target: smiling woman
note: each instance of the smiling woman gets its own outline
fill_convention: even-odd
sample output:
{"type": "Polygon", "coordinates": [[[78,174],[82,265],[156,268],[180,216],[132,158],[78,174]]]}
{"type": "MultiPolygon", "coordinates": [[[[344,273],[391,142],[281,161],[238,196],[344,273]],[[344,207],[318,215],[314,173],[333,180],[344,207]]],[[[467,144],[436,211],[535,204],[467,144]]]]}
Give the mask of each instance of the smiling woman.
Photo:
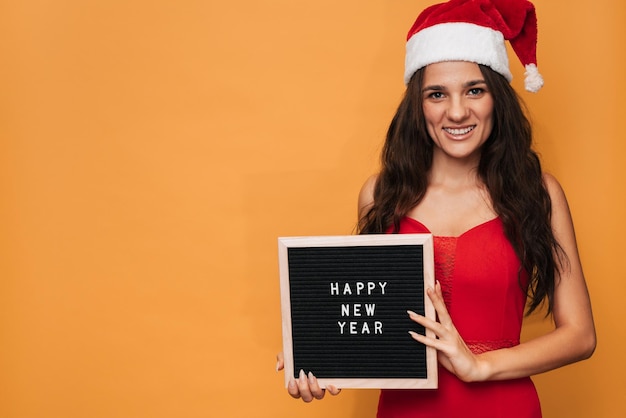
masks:
{"type": "MultiPolygon", "coordinates": [[[[526,89],[535,93],[544,83],[536,68],[535,48],[537,27],[534,6],[526,0],[453,0],[425,9],[408,33],[405,74],[406,92],[391,123],[382,152],[380,172],[366,181],[358,198],[360,234],[398,233],[433,233],[436,286],[427,292],[437,312],[438,322],[409,311],[409,318],[432,332],[426,335],[410,333],[416,342],[439,350],[439,389],[432,391],[381,391],[377,417],[419,417],[446,416],[537,418],[542,416],[538,395],[530,377],[590,357],[595,348],[595,327],[567,200],[556,178],[543,172],[540,161],[532,146],[532,130],[520,100],[509,83],[511,79],[504,41],[506,35],[527,71],[526,89]],[[554,329],[525,343],[520,338],[523,316],[545,303],[554,320],[554,329]]],[[[325,396],[312,374],[288,385],[289,394],[307,401],[325,396]]]]}
{"type": "MultiPolygon", "coordinates": [[[[421,8],[447,0],[375,1],[351,0],[177,0],[67,0],[59,1],[2,1],[0,16],[0,323],[0,418],[111,418],[231,417],[374,418],[378,401],[377,390],[344,390],[340,396],[309,405],[292,399],[284,389],[284,374],[275,372],[275,356],[281,345],[281,320],[275,240],[278,235],[347,235],[356,223],[354,198],[366,177],[380,169],[376,155],[403,90],[404,37],[421,8]]],[[[524,70],[509,47],[513,86],[529,106],[544,170],[554,173],[567,192],[598,327],[599,345],[591,360],[533,377],[545,417],[590,418],[626,418],[626,362],[621,361],[626,343],[626,312],[623,258],[626,229],[626,143],[623,132],[626,98],[626,0],[533,0],[540,20],[538,65],[547,82],[538,95],[524,92],[524,70]]],[[[552,322],[540,312],[525,319],[522,342],[543,334],[552,322]]]]}

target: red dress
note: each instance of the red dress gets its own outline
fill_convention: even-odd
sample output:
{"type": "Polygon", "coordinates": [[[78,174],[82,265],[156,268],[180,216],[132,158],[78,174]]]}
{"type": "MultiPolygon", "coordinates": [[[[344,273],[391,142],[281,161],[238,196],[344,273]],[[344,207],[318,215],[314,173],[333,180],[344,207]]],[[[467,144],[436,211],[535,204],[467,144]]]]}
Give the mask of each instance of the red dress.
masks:
{"type": "MultiPolygon", "coordinates": [[[[472,351],[478,353],[518,345],[526,299],[518,278],[520,262],[511,245],[504,235],[503,226],[498,217],[477,226],[456,237],[434,237],[435,277],[441,284],[446,306],[459,333],[472,351]]],[[[439,388],[435,390],[381,390],[377,418],[407,417],[416,418],[541,418],[541,412],[537,392],[530,378],[501,381],[465,383],[440,366],[439,371],[439,388]]],[[[400,224],[400,233],[430,233],[423,224],[411,218],[405,218],[400,224]]],[[[522,286],[527,286],[527,274],[522,274],[522,286]]]]}

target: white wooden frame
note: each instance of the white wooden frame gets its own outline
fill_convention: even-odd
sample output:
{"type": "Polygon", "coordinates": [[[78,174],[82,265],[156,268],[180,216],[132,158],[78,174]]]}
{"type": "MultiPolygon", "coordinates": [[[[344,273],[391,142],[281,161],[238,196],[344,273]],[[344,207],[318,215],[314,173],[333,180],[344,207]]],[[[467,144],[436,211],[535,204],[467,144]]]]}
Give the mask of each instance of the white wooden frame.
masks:
{"type": "MultiPolygon", "coordinates": [[[[434,288],[433,241],[431,234],[375,234],[369,235],[290,237],[279,238],[279,261],[281,300],[283,343],[283,349],[285,365],[285,387],[294,373],[294,364],[289,276],[288,251],[289,247],[332,247],[343,246],[418,245],[422,246],[423,252],[424,306],[425,316],[434,320],[436,317],[433,305],[426,293],[428,287],[434,288]]],[[[434,348],[426,347],[426,356],[427,378],[318,378],[318,383],[323,389],[329,384],[339,388],[378,388],[401,389],[432,389],[437,388],[438,379],[437,374],[437,354],[434,348]]],[[[426,328],[426,335],[433,338],[435,334],[426,328]]]]}

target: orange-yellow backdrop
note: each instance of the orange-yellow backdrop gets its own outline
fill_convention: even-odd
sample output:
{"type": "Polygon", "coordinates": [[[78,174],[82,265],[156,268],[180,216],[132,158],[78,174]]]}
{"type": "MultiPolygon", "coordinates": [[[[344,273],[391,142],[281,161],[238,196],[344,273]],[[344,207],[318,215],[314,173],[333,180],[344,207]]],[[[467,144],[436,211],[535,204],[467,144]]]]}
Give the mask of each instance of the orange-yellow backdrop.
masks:
{"type": "MultiPolygon", "coordinates": [[[[354,230],[356,193],[364,179],[375,170],[382,137],[402,91],[404,34],[426,1],[301,0],[233,1],[164,0],[2,1],[0,28],[0,416],[13,418],[92,417],[374,417],[377,391],[345,391],[338,397],[307,405],[289,398],[273,365],[281,340],[276,238],[285,235],[349,234],[354,230]]],[[[626,4],[620,0],[558,2],[537,0],[540,28],[539,65],[547,84],[538,95],[522,94],[531,109],[546,169],[557,175],[568,193],[595,311],[600,345],[590,361],[535,377],[547,417],[622,417],[626,414],[624,349],[626,308],[623,257],[626,170],[623,161],[626,151],[622,124],[626,113],[625,49],[626,4]]],[[[531,317],[525,336],[541,332],[547,324],[531,317]]],[[[521,86],[521,65],[512,58],[516,89],[521,86]]]]}

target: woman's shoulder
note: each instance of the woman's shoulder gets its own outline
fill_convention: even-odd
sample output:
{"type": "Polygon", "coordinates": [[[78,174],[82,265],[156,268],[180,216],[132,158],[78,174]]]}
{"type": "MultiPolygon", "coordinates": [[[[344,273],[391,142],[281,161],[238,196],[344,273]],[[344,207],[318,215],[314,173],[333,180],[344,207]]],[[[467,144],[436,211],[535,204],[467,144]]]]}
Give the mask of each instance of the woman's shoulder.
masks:
{"type": "Polygon", "coordinates": [[[374,174],[369,177],[364,183],[360,190],[358,200],[358,208],[359,216],[362,216],[365,212],[374,202],[374,191],[378,177],[378,174],[374,174]]]}
{"type": "Polygon", "coordinates": [[[543,182],[553,204],[557,204],[561,202],[565,202],[565,194],[563,189],[557,178],[552,174],[545,171],[542,175],[543,182]]]}
{"type": "Polygon", "coordinates": [[[555,188],[560,188],[560,184],[556,177],[552,174],[548,172],[543,172],[542,174],[542,178],[547,189],[549,190],[555,188]]]}
{"type": "Polygon", "coordinates": [[[565,227],[568,229],[573,228],[570,209],[565,193],[563,188],[555,176],[549,173],[543,173],[543,180],[551,202],[552,214],[551,218],[552,218],[553,229],[557,230],[565,227]]]}

